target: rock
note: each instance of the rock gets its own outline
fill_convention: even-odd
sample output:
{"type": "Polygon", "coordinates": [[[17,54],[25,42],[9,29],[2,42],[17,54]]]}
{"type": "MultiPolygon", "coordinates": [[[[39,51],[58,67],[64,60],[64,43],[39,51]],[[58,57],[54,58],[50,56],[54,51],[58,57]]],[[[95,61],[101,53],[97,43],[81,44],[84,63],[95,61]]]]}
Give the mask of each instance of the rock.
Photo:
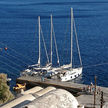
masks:
{"type": "Polygon", "coordinates": [[[9,101],[14,98],[14,97],[10,90],[8,89],[10,89],[8,85],[7,84],[7,75],[2,73],[0,75],[0,104],[7,103],[5,102],[9,101]]]}

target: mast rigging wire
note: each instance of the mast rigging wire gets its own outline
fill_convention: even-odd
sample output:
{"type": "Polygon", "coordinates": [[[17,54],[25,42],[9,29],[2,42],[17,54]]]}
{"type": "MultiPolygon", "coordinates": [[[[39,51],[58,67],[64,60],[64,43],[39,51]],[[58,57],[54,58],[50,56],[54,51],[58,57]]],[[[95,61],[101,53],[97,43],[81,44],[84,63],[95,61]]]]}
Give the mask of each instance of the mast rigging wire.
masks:
{"type": "Polygon", "coordinates": [[[40,26],[42,37],[43,42],[44,46],[47,59],[47,60],[49,64],[49,59],[47,50],[44,38],[41,26],[40,26]]]}
{"type": "Polygon", "coordinates": [[[13,67],[10,65],[2,61],[2,63],[0,60],[0,63],[4,64],[11,68],[12,69],[13,69],[19,72],[21,70],[17,70],[19,69],[13,67]]]}
{"type": "Polygon", "coordinates": [[[4,58],[10,62],[11,63],[19,67],[20,69],[21,67],[21,66],[12,61],[6,57],[5,57],[1,55],[0,56],[0,57],[4,58]]]}
{"type": "Polygon", "coordinates": [[[60,66],[59,58],[57,45],[55,35],[53,24],[52,25],[53,29],[54,39],[56,49],[57,59],[58,61],[57,62],[59,65],[60,66]]]}
{"type": "MultiPolygon", "coordinates": [[[[9,47],[7,48],[14,52],[18,55],[19,55],[30,61],[34,64],[33,60],[32,60],[29,58],[28,58],[22,54],[18,52],[12,48],[9,47]]],[[[2,45],[7,46],[7,45],[1,42],[0,42],[2,45]]]]}

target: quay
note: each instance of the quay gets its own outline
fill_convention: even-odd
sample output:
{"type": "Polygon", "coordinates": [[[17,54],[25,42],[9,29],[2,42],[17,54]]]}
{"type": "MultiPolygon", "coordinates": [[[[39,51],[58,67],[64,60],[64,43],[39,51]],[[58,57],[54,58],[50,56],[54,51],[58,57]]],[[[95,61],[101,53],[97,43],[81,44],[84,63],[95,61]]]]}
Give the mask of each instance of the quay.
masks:
{"type": "MultiPolygon", "coordinates": [[[[94,96],[92,92],[92,94],[88,93],[86,93],[82,92],[84,87],[87,87],[87,85],[81,84],[70,82],[62,82],[58,80],[50,79],[45,79],[43,82],[42,79],[39,77],[26,76],[22,76],[18,78],[17,78],[16,82],[19,83],[26,83],[28,85],[45,87],[52,86],[58,88],[64,89],[70,92],[75,96],[79,103],[85,106],[84,108],[94,108],[94,96]]],[[[103,104],[107,106],[103,108],[108,108],[108,88],[106,87],[101,87],[97,86],[96,88],[98,89],[98,88],[102,89],[100,90],[103,91],[103,98],[104,102],[103,104]]],[[[97,94],[96,95],[95,108],[100,108],[101,100],[100,102],[101,98],[101,95],[97,94]]]]}
{"type": "Polygon", "coordinates": [[[77,93],[82,91],[82,89],[84,86],[84,85],[71,82],[61,82],[60,80],[54,79],[47,79],[45,78],[43,82],[42,79],[39,77],[26,76],[22,76],[16,79],[17,84],[18,83],[26,83],[27,85],[34,86],[43,86],[41,87],[53,86],[57,88],[61,88],[73,93],[77,93]]]}

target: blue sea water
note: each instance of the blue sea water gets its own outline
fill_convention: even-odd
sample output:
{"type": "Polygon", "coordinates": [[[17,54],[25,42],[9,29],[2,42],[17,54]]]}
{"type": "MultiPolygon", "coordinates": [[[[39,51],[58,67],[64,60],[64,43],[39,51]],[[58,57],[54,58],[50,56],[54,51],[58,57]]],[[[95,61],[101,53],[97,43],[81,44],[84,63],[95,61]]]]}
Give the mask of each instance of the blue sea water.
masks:
{"type": "MultiPolygon", "coordinates": [[[[19,1],[11,0],[0,0],[0,73],[7,73],[8,77],[12,78],[11,85],[12,87],[15,83],[16,78],[20,76],[20,72],[25,69],[29,65],[37,63],[38,59],[38,15],[41,19],[41,25],[46,44],[49,56],[50,58],[50,15],[53,14],[53,22],[54,28],[60,60],[61,65],[64,64],[70,63],[70,8],[72,7],[74,11],[74,16],[79,43],[81,54],[83,65],[83,72],[79,82],[86,84],[90,84],[90,82],[94,82],[94,76],[97,75],[97,85],[104,86],[108,87],[108,31],[108,0],[17,0],[19,1]],[[8,47],[7,51],[4,50],[5,47],[8,47]],[[107,63],[103,65],[99,65],[99,64],[107,63]]],[[[73,62],[74,66],[79,65],[79,61],[75,43],[74,42],[73,53],[74,57],[73,62]]],[[[41,61],[42,65],[45,65],[46,61],[45,51],[43,47],[43,43],[41,41],[41,61]]],[[[54,42],[53,44],[53,65],[57,67],[57,59],[55,51],[54,42]]]]}

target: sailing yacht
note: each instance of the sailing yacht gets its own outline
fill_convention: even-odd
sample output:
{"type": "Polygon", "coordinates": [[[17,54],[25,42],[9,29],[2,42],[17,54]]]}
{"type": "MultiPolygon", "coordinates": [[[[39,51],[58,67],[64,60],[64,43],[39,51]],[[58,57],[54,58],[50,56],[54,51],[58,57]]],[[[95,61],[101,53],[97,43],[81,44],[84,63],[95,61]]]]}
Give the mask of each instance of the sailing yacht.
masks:
{"type": "Polygon", "coordinates": [[[39,50],[38,63],[37,64],[29,65],[27,69],[26,69],[21,73],[24,74],[35,75],[39,73],[40,72],[41,72],[45,71],[46,73],[46,70],[51,68],[51,64],[50,66],[48,54],[46,48],[46,46],[43,35],[42,38],[44,45],[45,53],[46,51],[47,60],[48,64],[47,62],[46,66],[41,66],[41,42],[40,44],[41,40],[41,33],[42,31],[40,21],[40,16],[38,16],[38,21],[39,29],[38,33],[39,37],[39,50]]]}
{"type": "Polygon", "coordinates": [[[59,78],[60,76],[61,81],[67,81],[72,80],[78,77],[82,74],[82,71],[83,67],[82,69],[82,62],[80,54],[79,44],[78,43],[77,34],[76,30],[75,23],[73,15],[73,10],[71,7],[71,60],[70,64],[68,64],[61,66],[61,70],[60,74],[59,78]],[[76,41],[78,52],[79,57],[80,61],[80,64],[81,66],[76,68],[73,68],[73,63],[72,65],[73,57],[73,27],[75,31],[76,41]]]}

